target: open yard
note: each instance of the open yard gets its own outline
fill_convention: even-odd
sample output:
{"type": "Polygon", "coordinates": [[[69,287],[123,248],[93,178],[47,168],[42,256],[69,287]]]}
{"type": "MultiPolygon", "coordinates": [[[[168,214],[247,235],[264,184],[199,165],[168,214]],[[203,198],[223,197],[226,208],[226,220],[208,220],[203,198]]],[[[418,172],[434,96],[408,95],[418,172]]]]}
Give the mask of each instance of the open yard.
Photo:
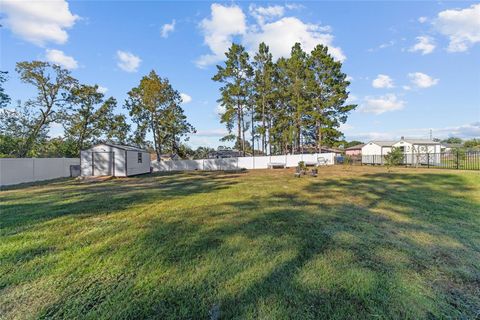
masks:
{"type": "Polygon", "coordinates": [[[48,318],[76,319],[155,318],[164,319],[207,318],[318,319],[453,318],[474,319],[480,317],[480,173],[476,172],[400,168],[389,171],[382,167],[336,167],[320,168],[319,176],[295,178],[292,170],[261,170],[238,174],[215,172],[167,173],[90,183],[64,180],[8,190],[0,192],[0,319],[48,318]]]}

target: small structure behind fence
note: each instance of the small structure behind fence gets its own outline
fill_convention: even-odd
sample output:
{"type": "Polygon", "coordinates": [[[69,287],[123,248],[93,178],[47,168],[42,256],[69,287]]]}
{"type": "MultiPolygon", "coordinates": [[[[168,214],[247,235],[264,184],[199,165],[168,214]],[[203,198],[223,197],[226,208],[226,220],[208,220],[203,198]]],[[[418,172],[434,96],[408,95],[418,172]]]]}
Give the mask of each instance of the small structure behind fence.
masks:
{"type": "Polygon", "coordinates": [[[217,159],[210,159],[188,160],[152,161],[153,171],[180,171],[203,170],[208,170],[212,171],[217,170],[229,170],[252,169],[268,169],[270,164],[282,164],[286,167],[296,167],[301,160],[307,163],[316,163],[320,162],[327,165],[333,165],[335,153],[316,153],[314,154],[280,155],[270,156],[241,157],[217,159]]]}
{"type": "MultiPolygon", "coordinates": [[[[405,154],[401,165],[420,167],[453,169],[470,170],[480,170],[480,151],[463,151],[457,151],[442,153],[425,153],[405,154]]],[[[385,155],[361,155],[361,164],[366,165],[386,165],[385,155]]]]}

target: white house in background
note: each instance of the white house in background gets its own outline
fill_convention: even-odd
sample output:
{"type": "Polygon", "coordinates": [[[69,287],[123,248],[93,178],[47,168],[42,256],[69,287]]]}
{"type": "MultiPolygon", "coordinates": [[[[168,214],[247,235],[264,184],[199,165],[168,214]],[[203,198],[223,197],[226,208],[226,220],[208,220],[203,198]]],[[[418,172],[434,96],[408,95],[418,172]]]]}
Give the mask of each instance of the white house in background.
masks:
{"type": "Polygon", "coordinates": [[[103,144],[99,144],[89,149],[81,151],[80,162],[81,172],[81,176],[110,176],[123,177],[147,173],[150,173],[150,155],[148,151],[131,146],[119,145],[105,143],[103,144]]]}
{"type": "Polygon", "coordinates": [[[384,156],[388,154],[393,148],[399,148],[405,155],[405,164],[425,164],[429,163],[433,165],[438,164],[440,161],[441,146],[439,142],[427,139],[404,139],[403,136],[401,140],[377,141],[371,141],[362,147],[362,163],[369,164],[382,164],[384,161],[384,156]]]}

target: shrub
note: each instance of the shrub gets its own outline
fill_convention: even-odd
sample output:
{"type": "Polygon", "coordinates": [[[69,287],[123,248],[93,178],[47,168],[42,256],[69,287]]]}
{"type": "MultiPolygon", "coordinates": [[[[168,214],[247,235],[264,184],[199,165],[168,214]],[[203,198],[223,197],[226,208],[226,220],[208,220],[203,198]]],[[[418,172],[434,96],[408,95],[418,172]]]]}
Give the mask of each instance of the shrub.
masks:
{"type": "Polygon", "coordinates": [[[392,149],[385,157],[385,164],[388,166],[396,166],[402,164],[404,159],[404,155],[403,151],[399,148],[392,148],[392,149]]]}

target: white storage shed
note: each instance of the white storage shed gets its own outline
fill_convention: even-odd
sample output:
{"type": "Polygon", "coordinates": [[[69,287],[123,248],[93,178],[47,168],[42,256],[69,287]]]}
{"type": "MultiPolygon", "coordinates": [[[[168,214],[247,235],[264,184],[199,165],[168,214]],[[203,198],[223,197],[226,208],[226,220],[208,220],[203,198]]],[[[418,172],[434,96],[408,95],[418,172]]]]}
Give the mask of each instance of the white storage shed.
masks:
{"type": "Polygon", "coordinates": [[[81,176],[110,176],[123,177],[147,173],[149,173],[151,164],[150,159],[150,154],[145,150],[130,146],[110,144],[106,143],[94,146],[89,149],[81,151],[80,162],[81,172],[81,176]]]}

